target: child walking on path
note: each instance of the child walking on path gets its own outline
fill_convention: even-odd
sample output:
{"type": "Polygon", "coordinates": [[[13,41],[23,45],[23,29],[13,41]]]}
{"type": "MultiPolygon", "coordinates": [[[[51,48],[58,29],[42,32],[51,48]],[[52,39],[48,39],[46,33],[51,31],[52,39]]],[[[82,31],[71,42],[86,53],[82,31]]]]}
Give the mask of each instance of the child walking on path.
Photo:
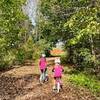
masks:
{"type": "Polygon", "coordinates": [[[62,80],[61,82],[62,74],[63,70],[64,72],[63,66],[59,63],[61,63],[60,59],[55,59],[55,64],[52,70],[53,73],[54,71],[53,75],[54,79],[54,84],[53,89],[56,89],[56,84],[57,80],[60,80],[60,86],[62,89],[62,80]]]}
{"type": "Polygon", "coordinates": [[[42,54],[40,59],[39,62],[39,67],[41,72],[40,79],[40,83],[43,83],[45,80],[46,76],[47,64],[46,59],[46,55],[44,54],[42,54]]]}

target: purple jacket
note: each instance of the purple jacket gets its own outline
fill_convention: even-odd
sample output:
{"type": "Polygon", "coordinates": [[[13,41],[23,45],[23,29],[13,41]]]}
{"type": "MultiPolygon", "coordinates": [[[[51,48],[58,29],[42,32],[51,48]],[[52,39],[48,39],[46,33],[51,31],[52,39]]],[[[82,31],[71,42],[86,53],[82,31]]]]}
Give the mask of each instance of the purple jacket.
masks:
{"type": "Polygon", "coordinates": [[[39,65],[40,69],[45,69],[47,65],[46,58],[40,58],[39,65]]]}
{"type": "Polygon", "coordinates": [[[62,75],[63,70],[63,66],[59,65],[55,65],[53,69],[54,73],[54,77],[61,77],[62,75]]]}

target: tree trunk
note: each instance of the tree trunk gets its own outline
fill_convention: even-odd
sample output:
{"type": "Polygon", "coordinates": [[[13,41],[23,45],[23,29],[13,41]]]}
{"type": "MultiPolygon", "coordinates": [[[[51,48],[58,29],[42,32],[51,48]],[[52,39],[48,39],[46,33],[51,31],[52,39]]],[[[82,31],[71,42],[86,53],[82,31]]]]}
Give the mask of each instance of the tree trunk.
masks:
{"type": "Polygon", "coordinates": [[[94,49],[94,44],[93,37],[94,36],[90,35],[90,42],[91,48],[91,52],[94,57],[93,63],[95,68],[96,65],[96,55],[94,49]]]}

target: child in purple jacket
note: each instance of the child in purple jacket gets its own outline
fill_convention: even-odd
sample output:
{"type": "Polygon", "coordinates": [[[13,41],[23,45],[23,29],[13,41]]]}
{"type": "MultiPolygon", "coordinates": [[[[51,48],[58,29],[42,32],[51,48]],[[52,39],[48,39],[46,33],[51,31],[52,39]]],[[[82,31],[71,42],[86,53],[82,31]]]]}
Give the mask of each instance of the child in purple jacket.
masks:
{"type": "MultiPolygon", "coordinates": [[[[56,80],[57,78],[61,79],[62,77],[62,72],[64,71],[63,66],[59,63],[61,63],[60,60],[61,59],[55,59],[55,64],[52,70],[52,72],[55,72],[53,73],[54,79],[54,85],[53,89],[54,89],[56,84],[56,80]]],[[[62,81],[61,83],[61,88],[62,86],[62,81]]]]}
{"type": "Polygon", "coordinates": [[[40,83],[43,83],[45,80],[47,67],[46,57],[45,56],[47,55],[43,54],[42,55],[39,61],[39,67],[41,72],[40,79],[40,83]]]}

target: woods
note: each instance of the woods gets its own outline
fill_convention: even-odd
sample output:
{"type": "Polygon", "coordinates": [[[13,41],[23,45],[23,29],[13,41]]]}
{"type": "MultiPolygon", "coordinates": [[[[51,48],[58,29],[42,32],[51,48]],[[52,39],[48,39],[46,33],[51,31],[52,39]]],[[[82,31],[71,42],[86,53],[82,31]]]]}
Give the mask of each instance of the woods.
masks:
{"type": "Polygon", "coordinates": [[[25,1],[23,0],[19,1],[21,0],[1,0],[0,3],[0,68],[6,66],[12,65],[13,62],[16,57],[18,51],[17,50],[23,45],[22,41],[24,40],[24,36],[27,30],[25,29],[24,24],[26,18],[25,18],[24,14],[23,14],[21,9],[22,5],[25,1]]]}
{"type": "MultiPolygon", "coordinates": [[[[37,9],[37,21],[36,26],[32,28],[31,24],[27,17],[24,13],[22,9],[23,4],[24,6],[25,0],[17,1],[16,0],[12,1],[2,1],[4,0],[0,1],[1,8],[0,9],[1,12],[0,17],[0,28],[1,32],[0,39],[0,46],[1,50],[0,57],[1,57],[0,61],[1,66],[6,66],[7,63],[11,64],[17,57],[21,56],[21,57],[17,59],[21,59],[24,57],[25,49],[26,48],[30,48],[27,46],[32,45],[30,46],[31,48],[33,44],[35,45],[34,41],[36,40],[41,42],[43,38],[43,40],[50,47],[53,42],[53,46],[59,39],[65,43],[65,47],[63,48],[68,51],[69,55],[68,59],[66,59],[66,62],[69,62],[75,64],[80,68],[84,69],[84,67],[90,67],[90,66],[95,68],[99,66],[100,64],[99,58],[100,53],[99,51],[100,45],[99,47],[100,41],[100,21],[99,23],[100,17],[100,13],[99,15],[100,8],[99,6],[100,2],[99,0],[93,1],[95,0],[82,0],[76,1],[72,0],[72,1],[68,0],[68,1],[64,0],[64,1],[60,0],[56,0],[52,1],[44,0],[39,1],[37,9]],[[38,31],[34,31],[32,35],[29,34],[30,30],[36,30],[38,31]],[[31,41],[31,44],[27,44],[28,41],[31,41]],[[31,40],[27,40],[29,39],[29,36],[31,40]],[[10,57],[9,58],[9,59],[6,58],[10,57]]],[[[32,47],[30,52],[33,52],[32,47]]],[[[46,50],[49,47],[45,47],[46,50]]]]}
{"type": "Polygon", "coordinates": [[[89,67],[95,68],[99,66],[100,65],[98,56],[100,52],[99,51],[100,45],[99,47],[100,39],[100,21],[99,23],[100,18],[99,14],[100,10],[100,1],[98,0],[76,0],[54,0],[41,0],[40,2],[39,13],[40,11],[39,17],[40,15],[38,22],[39,33],[41,37],[41,38],[45,38],[48,41],[56,43],[55,42],[59,39],[65,42],[65,50],[68,50],[69,54],[68,61],[66,60],[67,63],[69,60],[69,62],[77,65],[80,70],[89,67]]]}

